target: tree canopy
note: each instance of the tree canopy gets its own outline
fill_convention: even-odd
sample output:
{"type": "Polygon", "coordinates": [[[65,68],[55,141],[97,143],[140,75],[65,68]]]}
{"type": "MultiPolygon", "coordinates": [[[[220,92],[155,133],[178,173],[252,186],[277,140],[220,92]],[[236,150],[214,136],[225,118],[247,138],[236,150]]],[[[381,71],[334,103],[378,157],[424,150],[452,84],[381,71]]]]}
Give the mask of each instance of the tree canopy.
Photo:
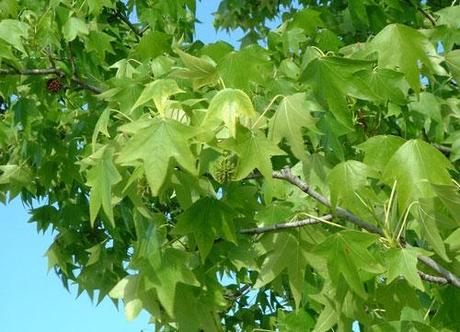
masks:
{"type": "Polygon", "coordinates": [[[149,312],[158,331],[309,331],[350,330],[354,321],[368,331],[456,331],[460,325],[460,182],[460,7],[455,1],[377,0],[297,0],[222,0],[215,15],[215,28],[231,30],[240,28],[246,33],[239,48],[221,41],[205,44],[194,37],[196,0],[8,0],[0,2],[0,200],[5,203],[18,196],[30,209],[31,220],[41,232],[52,228],[57,236],[47,252],[48,262],[66,285],[75,284],[97,302],[109,297],[116,303],[123,300],[126,317],[133,320],[142,309],[149,312]],[[282,22],[275,30],[267,27],[273,18],[282,22]]]}

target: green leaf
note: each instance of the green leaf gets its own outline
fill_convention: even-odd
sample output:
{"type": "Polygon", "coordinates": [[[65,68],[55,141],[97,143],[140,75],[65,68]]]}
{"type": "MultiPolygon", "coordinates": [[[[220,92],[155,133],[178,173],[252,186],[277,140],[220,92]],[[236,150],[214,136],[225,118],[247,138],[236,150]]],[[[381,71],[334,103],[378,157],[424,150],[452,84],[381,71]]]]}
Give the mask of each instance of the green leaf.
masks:
{"type": "Polygon", "coordinates": [[[378,237],[376,235],[357,231],[342,231],[330,236],[314,249],[314,253],[327,260],[328,271],[331,279],[336,285],[339,281],[339,277],[343,276],[350,288],[358,295],[363,298],[367,298],[359,272],[361,270],[376,274],[381,272],[381,268],[367,248],[376,241],[378,237]]]}
{"type": "Polygon", "coordinates": [[[438,221],[439,213],[436,209],[436,202],[431,199],[420,199],[419,204],[415,207],[416,209],[415,215],[418,223],[421,227],[423,236],[431,246],[436,253],[445,261],[450,262],[450,260],[446,252],[445,246],[438,227],[438,221]]]}
{"type": "Polygon", "coordinates": [[[113,289],[109,292],[109,296],[116,299],[123,299],[125,302],[125,315],[127,320],[132,320],[136,318],[139,314],[143,307],[143,303],[138,297],[139,285],[140,277],[137,275],[129,275],[119,281],[113,289]]]}
{"type": "Polygon", "coordinates": [[[449,235],[445,241],[446,244],[451,252],[460,253],[460,228],[457,228],[456,230],[449,235]]]}
{"type": "Polygon", "coordinates": [[[95,126],[92,137],[92,141],[91,141],[93,148],[93,152],[96,145],[98,134],[101,133],[105,135],[103,136],[110,137],[110,134],[108,133],[108,129],[107,127],[110,120],[110,109],[106,109],[100,116],[95,126]]]}
{"type": "Polygon", "coordinates": [[[313,318],[306,312],[302,310],[295,311],[291,312],[286,312],[279,310],[277,319],[278,323],[278,328],[282,331],[310,331],[313,327],[315,322],[313,318]]]}
{"type": "Polygon", "coordinates": [[[226,87],[241,89],[247,91],[251,89],[252,84],[264,84],[266,79],[271,72],[271,65],[266,51],[257,45],[253,45],[244,48],[237,52],[230,52],[219,62],[217,67],[219,75],[223,80],[226,87]]]}
{"type": "Polygon", "coordinates": [[[431,93],[427,92],[423,92],[419,94],[419,99],[409,104],[409,108],[414,111],[418,112],[424,115],[429,119],[433,119],[439,123],[443,123],[443,118],[441,114],[441,105],[436,96],[431,93]]]}
{"type": "Polygon", "coordinates": [[[147,84],[139,97],[132,107],[131,112],[142,105],[153,99],[155,106],[160,114],[163,114],[168,104],[169,98],[174,95],[179,93],[183,93],[184,91],[178,87],[177,82],[171,79],[159,79],[147,84]]]}
{"type": "Polygon", "coordinates": [[[398,195],[398,204],[403,211],[411,202],[415,201],[421,197],[432,197],[433,191],[430,184],[451,184],[451,179],[448,170],[453,167],[446,157],[434,147],[420,140],[409,140],[399,148],[388,162],[382,176],[382,181],[392,187],[397,180],[396,188],[398,195]]]}
{"type": "Polygon", "coordinates": [[[458,225],[460,225],[460,194],[458,191],[458,187],[453,185],[439,185],[433,184],[432,187],[435,192],[437,198],[442,202],[449,212],[452,217],[456,220],[458,225]]]}
{"type": "Polygon", "coordinates": [[[310,245],[305,240],[301,230],[289,232],[287,231],[268,236],[264,245],[269,251],[262,265],[258,278],[254,287],[260,288],[272,281],[282,272],[287,269],[289,277],[289,285],[295,301],[296,308],[299,308],[300,303],[302,296],[305,272],[305,268],[308,262],[307,252],[310,245]]]}
{"type": "Polygon", "coordinates": [[[75,17],[70,17],[66,22],[63,27],[62,31],[64,39],[68,42],[72,41],[78,36],[87,35],[89,32],[88,26],[86,24],[82,19],[75,17]]]}
{"type": "Polygon", "coordinates": [[[199,286],[198,280],[196,278],[189,265],[190,258],[188,254],[180,250],[172,248],[168,248],[161,256],[161,258],[151,262],[154,273],[153,278],[149,281],[155,289],[160,302],[171,317],[174,317],[174,307],[176,304],[178,283],[194,286],[199,286]]]}
{"type": "Polygon", "coordinates": [[[171,36],[163,32],[157,31],[149,31],[143,35],[138,44],[137,44],[132,52],[132,56],[142,61],[144,61],[155,58],[171,50],[171,36]]]}
{"type": "Polygon", "coordinates": [[[307,35],[313,35],[316,31],[318,27],[324,26],[324,22],[321,20],[321,12],[308,8],[297,11],[293,16],[293,20],[289,22],[288,29],[294,28],[298,27],[303,29],[307,35]]]}
{"type": "Polygon", "coordinates": [[[456,82],[460,82],[460,50],[454,50],[447,53],[446,52],[445,59],[446,63],[452,75],[456,81],[456,82]]]}
{"type": "Polygon", "coordinates": [[[400,24],[390,24],[377,34],[367,47],[370,52],[378,52],[378,62],[380,67],[393,69],[397,68],[404,73],[409,84],[417,94],[420,90],[420,71],[418,65],[418,60],[433,71],[437,66],[433,57],[437,56],[435,48],[423,34],[413,28],[400,24]]]}
{"type": "Polygon", "coordinates": [[[218,92],[212,99],[202,125],[207,130],[213,130],[220,126],[223,122],[229,130],[232,137],[236,137],[236,127],[239,120],[248,121],[256,116],[256,113],[249,97],[241,90],[228,88],[218,92]]]}
{"type": "Polygon", "coordinates": [[[282,36],[284,53],[287,55],[288,54],[293,53],[297,54],[299,50],[300,46],[300,44],[306,41],[307,41],[304,30],[300,28],[293,28],[285,31],[282,36]]]}
{"type": "Polygon", "coordinates": [[[17,20],[7,19],[2,19],[0,22],[0,38],[7,42],[20,51],[26,53],[23,45],[22,38],[28,38],[28,32],[29,26],[25,23],[17,20]]]}
{"type": "Polygon", "coordinates": [[[459,28],[459,22],[458,18],[460,17],[460,5],[453,6],[451,5],[436,12],[436,13],[439,17],[437,24],[442,25],[444,24],[452,28],[457,29],[459,28]]]}
{"type": "Polygon", "coordinates": [[[376,68],[372,71],[364,70],[356,73],[356,77],[360,79],[368,84],[372,94],[384,102],[390,101],[396,104],[405,105],[407,102],[407,97],[409,86],[402,73],[392,70],[384,68],[376,68]]]}
{"type": "Polygon", "coordinates": [[[334,208],[339,204],[344,206],[353,210],[357,210],[363,206],[357,195],[362,189],[368,185],[367,177],[375,177],[374,173],[366,164],[353,160],[348,160],[337,165],[331,170],[328,176],[328,181],[331,199],[331,203],[334,208]]]}
{"type": "Polygon", "coordinates": [[[364,81],[354,74],[360,71],[372,69],[372,62],[337,57],[325,56],[315,59],[310,62],[301,76],[301,79],[312,86],[316,95],[321,99],[327,102],[331,111],[339,122],[350,127],[352,126],[352,116],[348,109],[346,96],[350,96],[361,99],[368,100],[374,100],[376,97],[369,87],[368,83],[364,81]]]}
{"type": "Polygon", "coordinates": [[[417,249],[413,248],[403,248],[401,249],[393,248],[388,250],[385,254],[386,266],[388,267],[387,278],[387,284],[391,283],[394,280],[401,276],[405,278],[408,282],[410,284],[419,289],[423,291],[424,287],[421,279],[417,272],[417,256],[421,254],[417,249]]]}
{"type": "Polygon", "coordinates": [[[302,133],[302,128],[307,128],[315,133],[317,130],[315,126],[316,120],[312,117],[311,112],[320,110],[319,106],[313,102],[306,99],[305,93],[298,93],[290,96],[284,97],[270,121],[269,132],[269,137],[274,143],[278,144],[283,138],[287,138],[289,142],[294,155],[301,160],[306,159],[306,150],[304,146],[304,141],[302,133]]]}
{"type": "Polygon", "coordinates": [[[219,78],[217,71],[217,66],[215,62],[210,58],[206,56],[201,58],[196,57],[177,49],[175,51],[179,56],[186,68],[181,70],[180,69],[175,71],[176,76],[192,80],[194,90],[197,89],[207,85],[212,85],[216,84],[219,78]]]}
{"type": "Polygon", "coordinates": [[[243,127],[239,127],[235,138],[231,138],[222,142],[219,146],[225,149],[235,152],[240,157],[234,180],[236,181],[244,178],[250,174],[256,168],[269,182],[272,177],[272,168],[271,157],[275,155],[283,155],[286,153],[280,149],[266,138],[264,134],[259,131],[252,131],[243,127]]]}
{"type": "Polygon", "coordinates": [[[175,227],[174,233],[182,235],[192,234],[197,244],[200,251],[200,255],[203,262],[205,261],[211,250],[215,240],[221,237],[236,244],[236,238],[233,220],[237,214],[227,205],[221,201],[210,197],[204,197],[197,201],[193,205],[178,216],[178,222],[175,227]]]}
{"type": "Polygon", "coordinates": [[[88,40],[86,47],[87,51],[91,51],[94,52],[100,56],[103,61],[106,53],[115,54],[111,43],[115,41],[115,38],[106,33],[99,31],[92,31],[89,33],[88,40]]]}
{"type": "Polygon", "coordinates": [[[87,159],[86,163],[92,166],[87,172],[87,185],[91,187],[90,196],[90,221],[93,226],[101,206],[113,227],[115,225],[112,207],[112,186],[121,181],[122,177],[113,163],[115,148],[110,145],[105,145],[87,159]]]}
{"type": "Polygon", "coordinates": [[[87,3],[89,8],[89,12],[95,14],[99,14],[103,7],[113,8],[113,2],[110,0],[87,0],[87,3]]]}
{"type": "Polygon", "coordinates": [[[291,217],[293,213],[292,209],[292,205],[286,202],[274,201],[269,205],[258,211],[254,218],[255,220],[259,222],[260,226],[265,226],[279,223],[288,221],[290,216],[291,217]]]}
{"type": "Polygon", "coordinates": [[[116,161],[119,164],[125,166],[137,166],[142,164],[148,182],[152,191],[153,195],[158,195],[160,189],[166,179],[170,164],[173,160],[187,171],[192,174],[196,173],[195,159],[190,149],[188,141],[194,134],[193,129],[173,120],[155,118],[157,119],[140,120],[120,127],[119,130],[125,133],[133,135],[132,137],[125,145],[120,152],[116,161]]]}
{"type": "Polygon", "coordinates": [[[363,162],[368,165],[376,169],[381,172],[383,172],[388,162],[394,154],[405,142],[405,140],[399,137],[390,135],[378,135],[370,138],[365,142],[357,146],[363,150],[365,154],[363,162]]]}
{"type": "Polygon", "coordinates": [[[185,285],[178,284],[174,311],[179,325],[180,331],[191,332],[199,331],[216,332],[221,331],[218,323],[219,319],[215,311],[215,306],[213,305],[211,296],[202,296],[202,291],[199,289],[185,285]]]}

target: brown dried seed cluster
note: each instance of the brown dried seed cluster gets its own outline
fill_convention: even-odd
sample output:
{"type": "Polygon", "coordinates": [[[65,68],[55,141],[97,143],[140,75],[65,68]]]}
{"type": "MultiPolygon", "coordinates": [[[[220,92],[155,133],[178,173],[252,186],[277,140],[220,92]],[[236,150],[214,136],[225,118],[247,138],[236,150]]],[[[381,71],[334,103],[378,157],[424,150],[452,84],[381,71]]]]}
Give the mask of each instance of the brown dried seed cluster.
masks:
{"type": "Polygon", "coordinates": [[[47,90],[54,93],[58,92],[62,89],[63,85],[59,79],[55,78],[53,79],[49,79],[47,82],[47,90]]]}

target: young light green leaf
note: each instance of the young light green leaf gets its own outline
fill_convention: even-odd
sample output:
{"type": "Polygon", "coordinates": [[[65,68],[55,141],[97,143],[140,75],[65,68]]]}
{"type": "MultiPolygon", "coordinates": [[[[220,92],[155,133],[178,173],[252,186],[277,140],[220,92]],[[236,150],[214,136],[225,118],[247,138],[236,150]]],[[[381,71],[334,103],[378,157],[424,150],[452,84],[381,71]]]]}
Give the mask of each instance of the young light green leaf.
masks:
{"type": "Polygon", "coordinates": [[[290,96],[284,97],[277,109],[276,114],[270,119],[269,133],[269,137],[274,143],[278,144],[283,138],[287,138],[288,141],[295,156],[301,160],[305,159],[306,154],[302,132],[302,128],[307,128],[315,133],[317,130],[315,126],[316,121],[312,116],[310,112],[319,111],[320,107],[315,103],[306,99],[305,93],[298,93],[290,96]]]}
{"type": "Polygon", "coordinates": [[[460,6],[460,5],[458,5],[454,6],[455,2],[452,2],[450,6],[443,8],[435,13],[440,16],[439,17],[437,24],[442,25],[444,24],[452,28],[457,29],[459,28],[460,6]]]}
{"type": "Polygon", "coordinates": [[[107,127],[110,119],[110,109],[106,109],[100,116],[95,126],[92,137],[92,141],[93,153],[96,146],[98,134],[101,133],[107,137],[110,137],[107,127]]]}
{"type": "Polygon", "coordinates": [[[90,221],[93,226],[96,218],[101,207],[111,222],[112,226],[115,226],[112,205],[112,187],[122,179],[122,178],[113,162],[115,149],[112,145],[105,145],[88,158],[88,164],[93,165],[87,172],[87,185],[91,187],[90,196],[90,221]]]}
{"type": "Polygon", "coordinates": [[[199,58],[186,53],[178,49],[174,51],[179,55],[179,56],[186,68],[187,69],[180,69],[175,71],[176,76],[192,80],[194,90],[195,89],[198,89],[204,86],[209,85],[213,85],[218,82],[219,77],[217,73],[217,66],[215,62],[209,57],[205,57],[199,58]]]}
{"type": "Polygon", "coordinates": [[[7,19],[2,19],[0,22],[0,39],[2,39],[20,51],[26,53],[24,48],[22,39],[27,38],[29,26],[25,23],[17,20],[7,19]]]}
{"type": "Polygon", "coordinates": [[[64,38],[67,42],[73,41],[77,36],[87,35],[89,32],[88,26],[86,24],[83,20],[77,17],[70,17],[66,22],[63,27],[62,31],[64,38]]]}
{"type": "Polygon", "coordinates": [[[128,134],[132,134],[132,138],[127,142],[120,152],[116,161],[119,164],[125,166],[134,166],[143,165],[146,177],[152,191],[153,195],[158,195],[160,189],[166,179],[170,163],[174,160],[180,166],[185,170],[192,174],[196,174],[195,159],[192,153],[188,141],[194,134],[193,129],[173,120],[156,118],[152,120],[140,120],[120,127],[119,130],[128,134]]]}
{"type": "Polygon", "coordinates": [[[139,97],[131,109],[131,112],[138,107],[146,103],[151,100],[153,100],[156,108],[160,114],[163,114],[167,105],[169,98],[174,95],[179,93],[183,93],[184,91],[178,87],[177,82],[171,79],[159,79],[147,84],[139,97]]]}
{"type": "Polygon", "coordinates": [[[236,137],[236,127],[239,120],[248,120],[257,116],[249,96],[241,90],[228,88],[218,92],[212,99],[202,125],[207,130],[214,130],[223,122],[229,130],[232,137],[236,137]]]}
{"type": "Polygon", "coordinates": [[[143,303],[138,297],[138,292],[140,276],[136,275],[129,275],[119,281],[113,289],[109,292],[109,296],[115,299],[123,299],[125,303],[125,315],[127,320],[132,320],[138,316],[143,307],[143,303]]]}

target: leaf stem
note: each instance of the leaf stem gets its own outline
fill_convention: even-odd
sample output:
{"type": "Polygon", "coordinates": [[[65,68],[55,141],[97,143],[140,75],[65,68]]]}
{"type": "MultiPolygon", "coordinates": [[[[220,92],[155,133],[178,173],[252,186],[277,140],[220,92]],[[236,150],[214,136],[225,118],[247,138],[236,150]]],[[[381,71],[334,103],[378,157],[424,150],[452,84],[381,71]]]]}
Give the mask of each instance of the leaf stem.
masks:
{"type": "Polygon", "coordinates": [[[256,125],[261,119],[268,111],[272,105],[276,100],[277,98],[282,97],[283,97],[283,95],[279,94],[277,95],[271,99],[271,100],[260,116],[259,116],[251,127],[251,129],[253,129],[257,126],[256,125]]]}

